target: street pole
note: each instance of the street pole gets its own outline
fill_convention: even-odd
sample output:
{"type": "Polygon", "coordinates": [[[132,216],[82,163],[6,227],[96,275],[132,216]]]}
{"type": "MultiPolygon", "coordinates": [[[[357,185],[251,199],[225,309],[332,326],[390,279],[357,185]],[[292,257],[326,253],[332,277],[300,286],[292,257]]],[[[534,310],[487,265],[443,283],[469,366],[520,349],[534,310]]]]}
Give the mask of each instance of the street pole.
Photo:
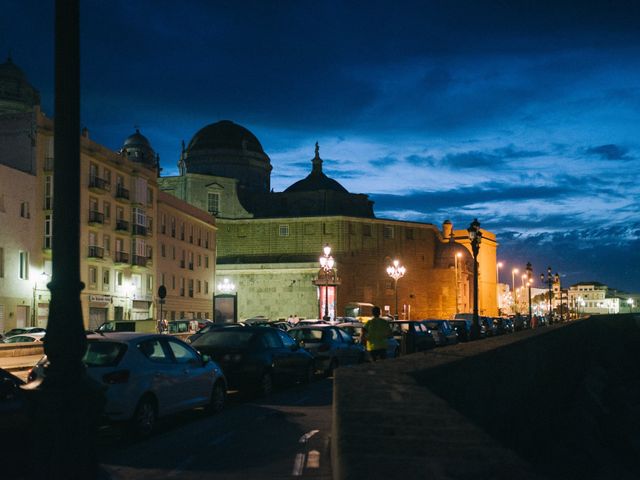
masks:
{"type": "Polygon", "coordinates": [[[386,268],[387,274],[394,280],[395,294],[395,309],[396,319],[399,319],[398,304],[398,293],[397,286],[398,280],[404,276],[406,272],[406,268],[400,264],[399,260],[394,260],[392,265],[386,268]]]}
{"type": "Polygon", "coordinates": [[[98,461],[96,445],[97,422],[104,403],[104,395],[96,382],[89,380],[82,360],[87,347],[80,295],[84,286],[80,279],[80,193],[81,177],[80,140],[80,23],[79,0],[57,0],[55,4],[55,58],[54,189],[53,210],[56,214],[53,224],[52,263],[51,299],[44,351],[50,364],[43,379],[28,383],[24,388],[30,407],[31,425],[34,430],[30,447],[33,455],[39,461],[31,463],[31,478],[94,479],[98,477],[98,461]]]}
{"type": "Polygon", "coordinates": [[[512,270],[512,293],[514,301],[514,313],[518,313],[517,296],[517,294],[515,288],[515,274],[519,273],[519,269],[515,268],[513,269],[512,270]]]}
{"type": "Polygon", "coordinates": [[[528,300],[529,318],[530,326],[531,326],[533,322],[532,314],[531,291],[531,280],[533,272],[532,267],[532,265],[529,261],[526,266],[526,275],[528,279],[528,300]]]}
{"type": "Polygon", "coordinates": [[[325,310],[324,319],[327,320],[329,319],[328,293],[329,279],[329,273],[333,271],[333,269],[335,262],[332,256],[330,255],[331,251],[331,247],[327,244],[323,248],[323,256],[320,257],[319,260],[320,265],[325,277],[325,310]]]}
{"type": "Polygon", "coordinates": [[[473,312],[473,324],[472,326],[471,337],[479,340],[481,331],[480,320],[478,313],[478,258],[479,250],[482,238],[482,233],[480,230],[480,223],[476,217],[467,229],[471,245],[474,263],[473,280],[474,290],[473,299],[474,303],[473,312]]]}

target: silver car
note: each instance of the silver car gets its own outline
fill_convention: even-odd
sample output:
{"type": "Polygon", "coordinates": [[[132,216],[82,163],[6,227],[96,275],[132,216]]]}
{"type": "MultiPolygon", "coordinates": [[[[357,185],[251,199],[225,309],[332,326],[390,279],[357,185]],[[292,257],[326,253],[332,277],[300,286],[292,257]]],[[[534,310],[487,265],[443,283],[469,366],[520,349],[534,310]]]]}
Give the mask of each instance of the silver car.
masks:
{"type": "Polygon", "coordinates": [[[363,362],[365,357],[365,352],[363,347],[355,342],[351,336],[343,330],[334,326],[326,324],[318,324],[314,325],[305,325],[300,327],[296,327],[286,332],[296,340],[308,351],[314,356],[316,368],[321,370],[328,375],[332,373],[334,369],[341,365],[355,364],[363,362]]]}
{"type": "MultiPolygon", "coordinates": [[[[128,421],[134,433],[140,436],[145,436],[151,433],[158,417],[196,407],[206,407],[213,412],[222,410],[226,396],[226,381],[221,369],[216,363],[201,355],[189,345],[177,338],[168,335],[126,332],[87,335],[87,351],[83,360],[87,367],[87,374],[106,388],[106,402],[103,414],[111,421],[128,421]]],[[[48,363],[45,355],[29,374],[30,381],[45,376],[48,363]]]]}

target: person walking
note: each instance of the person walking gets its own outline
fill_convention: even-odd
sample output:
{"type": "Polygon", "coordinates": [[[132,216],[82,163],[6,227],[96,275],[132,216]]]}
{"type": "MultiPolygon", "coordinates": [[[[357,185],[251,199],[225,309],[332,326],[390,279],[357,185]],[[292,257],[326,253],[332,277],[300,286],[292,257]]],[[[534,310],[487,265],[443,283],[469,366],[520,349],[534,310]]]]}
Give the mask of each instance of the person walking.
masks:
{"type": "Polygon", "coordinates": [[[381,310],[377,305],[372,308],[373,318],[363,325],[361,337],[361,344],[365,346],[371,360],[372,361],[382,360],[387,358],[388,339],[391,335],[391,327],[387,320],[380,317],[381,310]]]}

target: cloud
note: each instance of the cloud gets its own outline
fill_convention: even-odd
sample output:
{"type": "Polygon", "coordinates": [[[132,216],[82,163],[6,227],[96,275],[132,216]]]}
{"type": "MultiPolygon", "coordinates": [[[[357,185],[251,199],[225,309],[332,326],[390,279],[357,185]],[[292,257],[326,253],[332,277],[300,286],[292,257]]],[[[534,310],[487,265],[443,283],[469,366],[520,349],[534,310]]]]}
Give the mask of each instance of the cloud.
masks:
{"type": "Polygon", "coordinates": [[[614,144],[607,144],[589,148],[586,151],[586,153],[599,156],[601,158],[607,160],[630,160],[631,158],[627,156],[628,149],[614,144]]]}

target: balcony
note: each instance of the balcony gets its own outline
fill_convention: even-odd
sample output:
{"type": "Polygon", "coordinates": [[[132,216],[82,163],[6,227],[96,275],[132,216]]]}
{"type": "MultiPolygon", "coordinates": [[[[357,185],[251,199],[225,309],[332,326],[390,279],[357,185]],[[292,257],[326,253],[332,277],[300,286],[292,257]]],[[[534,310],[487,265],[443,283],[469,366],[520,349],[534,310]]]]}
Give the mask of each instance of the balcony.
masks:
{"type": "Polygon", "coordinates": [[[124,200],[128,200],[130,199],[130,195],[129,190],[123,187],[123,186],[119,184],[116,186],[116,190],[115,197],[118,199],[124,200]]]}
{"type": "Polygon", "coordinates": [[[116,222],[115,230],[118,231],[128,231],[129,229],[129,222],[128,222],[124,220],[118,219],[116,222]]]}
{"type": "Polygon", "coordinates": [[[91,190],[104,191],[110,191],[110,184],[107,180],[100,178],[96,176],[91,176],[89,182],[89,187],[91,190]]]}
{"type": "Polygon", "coordinates": [[[147,263],[147,257],[138,255],[133,255],[132,258],[131,265],[133,266],[146,267],[147,263]]]}
{"type": "Polygon", "coordinates": [[[89,246],[88,249],[88,256],[91,258],[100,258],[100,259],[104,258],[104,248],[96,246],[89,246]]]}
{"type": "Polygon", "coordinates": [[[121,263],[128,264],[129,262],[129,257],[128,253],[122,252],[115,252],[114,257],[114,262],[117,263],[121,263]]]}
{"type": "Polygon", "coordinates": [[[148,227],[140,225],[134,224],[132,226],[132,233],[133,235],[146,236],[147,234],[147,228],[148,227]]]}
{"type": "Polygon", "coordinates": [[[46,172],[53,172],[54,166],[54,157],[46,157],[44,158],[43,171],[46,172]]]}
{"type": "Polygon", "coordinates": [[[89,223],[92,224],[104,224],[104,214],[100,212],[91,210],[89,212],[89,223]]]}

